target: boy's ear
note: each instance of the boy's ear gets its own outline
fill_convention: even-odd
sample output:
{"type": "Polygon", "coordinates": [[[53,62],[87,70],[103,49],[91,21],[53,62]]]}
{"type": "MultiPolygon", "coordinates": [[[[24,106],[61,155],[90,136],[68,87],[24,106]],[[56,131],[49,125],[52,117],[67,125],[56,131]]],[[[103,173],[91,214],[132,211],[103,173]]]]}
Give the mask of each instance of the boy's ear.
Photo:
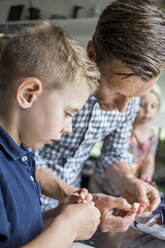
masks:
{"type": "Polygon", "coordinates": [[[30,77],[28,78],[24,78],[19,84],[17,88],[16,94],[16,98],[18,103],[23,109],[27,109],[31,107],[33,103],[40,94],[41,94],[42,90],[42,84],[40,80],[34,77],[30,77]]]}
{"type": "Polygon", "coordinates": [[[88,56],[90,59],[91,60],[94,62],[96,62],[96,53],[93,41],[91,39],[88,43],[87,48],[87,52],[88,56]]]}

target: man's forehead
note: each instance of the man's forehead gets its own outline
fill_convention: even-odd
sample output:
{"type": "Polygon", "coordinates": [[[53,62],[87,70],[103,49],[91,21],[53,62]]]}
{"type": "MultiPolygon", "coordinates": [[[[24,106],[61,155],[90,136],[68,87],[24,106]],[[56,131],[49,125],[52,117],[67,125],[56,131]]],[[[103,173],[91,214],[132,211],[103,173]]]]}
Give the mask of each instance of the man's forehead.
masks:
{"type": "Polygon", "coordinates": [[[151,80],[146,81],[140,77],[132,75],[133,71],[128,67],[120,61],[116,59],[112,59],[114,60],[100,64],[102,65],[99,67],[101,74],[101,80],[109,89],[114,91],[114,93],[130,97],[143,96],[147,94],[151,89],[154,84],[158,80],[159,76],[155,78],[149,79],[151,80]]]}
{"type": "Polygon", "coordinates": [[[102,83],[106,85],[107,88],[115,94],[117,94],[129,97],[135,97],[139,96],[141,97],[149,93],[154,83],[156,83],[157,79],[153,79],[147,82],[142,79],[138,77],[133,76],[131,77],[125,78],[124,79],[122,75],[116,75],[111,77],[110,76],[107,80],[103,75],[101,78],[102,83]]]}
{"type": "Polygon", "coordinates": [[[116,58],[112,58],[112,59],[107,61],[107,60],[100,64],[99,67],[101,71],[106,71],[118,73],[133,73],[133,71],[127,66],[118,59],[116,58]]]}

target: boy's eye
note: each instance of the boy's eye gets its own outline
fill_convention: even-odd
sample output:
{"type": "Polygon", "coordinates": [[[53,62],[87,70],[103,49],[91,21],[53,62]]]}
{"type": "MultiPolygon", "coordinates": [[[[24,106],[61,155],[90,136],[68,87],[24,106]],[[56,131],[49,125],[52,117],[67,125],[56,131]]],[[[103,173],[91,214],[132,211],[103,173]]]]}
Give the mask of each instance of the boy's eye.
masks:
{"type": "Polygon", "coordinates": [[[65,118],[71,117],[72,118],[73,117],[71,113],[65,111],[64,114],[65,112],[65,118]]]}

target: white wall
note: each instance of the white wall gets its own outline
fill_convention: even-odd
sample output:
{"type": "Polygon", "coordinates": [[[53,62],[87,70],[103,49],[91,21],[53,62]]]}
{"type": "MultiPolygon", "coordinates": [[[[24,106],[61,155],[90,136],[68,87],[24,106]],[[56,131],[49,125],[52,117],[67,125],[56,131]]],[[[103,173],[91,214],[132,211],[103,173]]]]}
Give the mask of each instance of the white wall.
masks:
{"type": "MultiPolygon", "coordinates": [[[[32,0],[33,7],[35,7],[41,10],[41,19],[49,19],[52,14],[58,14],[66,16],[67,18],[71,18],[73,13],[73,7],[76,5],[84,7],[80,11],[79,9],[78,17],[92,17],[93,15],[93,8],[97,7],[101,10],[109,3],[113,1],[111,0],[61,0],[32,0]]],[[[7,20],[8,13],[9,11],[9,7],[15,5],[21,5],[21,4],[25,6],[25,11],[24,11],[22,19],[25,19],[28,15],[29,1],[27,0],[0,0],[0,22],[3,22],[7,20]]]]}
{"type": "MultiPolygon", "coordinates": [[[[92,17],[93,15],[93,8],[96,8],[102,10],[107,4],[112,2],[112,0],[31,0],[33,5],[33,7],[35,7],[41,10],[41,19],[49,19],[52,14],[59,14],[64,15],[68,18],[71,18],[73,13],[73,6],[77,5],[79,6],[83,6],[83,7],[79,12],[78,18],[79,17],[92,17]]],[[[23,5],[25,6],[25,10],[22,17],[24,19],[28,16],[29,0],[0,0],[0,23],[6,21],[7,19],[8,14],[10,6],[17,5],[23,5]]],[[[165,0],[155,0],[155,2],[157,2],[160,7],[163,7],[163,1],[165,0]]]]}

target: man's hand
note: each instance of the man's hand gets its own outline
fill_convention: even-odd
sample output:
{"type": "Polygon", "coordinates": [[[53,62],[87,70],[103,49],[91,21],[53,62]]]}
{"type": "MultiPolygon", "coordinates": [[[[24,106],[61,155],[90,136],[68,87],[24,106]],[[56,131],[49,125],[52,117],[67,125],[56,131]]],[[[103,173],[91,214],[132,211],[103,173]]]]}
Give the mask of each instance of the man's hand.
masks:
{"type": "Polygon", "coordinates": [[[127,230],[131,223],[133,223],[134,220],[136,216],[136,213],[131,211],[130,211],[132,207],[126,200],[121,197],[117,198],[115,197],[102,194],[93,194],[93,199],[97,208],[100,210],[101,214],[100,230],[103,232],[111,232],[109,231],[118,232],[123,232],[127,230]],[[117,216],[113,215],[113,213],[116,208],[119,209],[124,210],[126,214],[123,216],[117,216]]]}
{"type": "Polygon", "coordinates": [[[124,198],[131,204],[132,204],[135,202],[145,203],[143,204],[145,205],[146,202],[149,206],[146,208],[145,206],[141,207],[140,209],[139,216],[144,217],[151,215],[152,212],[157,208],[160,203],[160,198],[159,193],[157,189],[151,185],[145,182],[140,179],[134,178],[132,178],[128,180],[122,192],[121,193],[124,198]]]}
{"type": "Polygon", "coordinates": [[[131,205],[135,202],[139,202],[140,204],[144,206],[140,208],[139,215],[142,216],[148,216],[157,208],[160,203],[160,198],[159,193],[157,189],[151,185],[137,178],[130,172],[130,168],[128,164],[123,162],[116,162],[118,163],[111,164],[107,169],[106,174],[110,182],[116,186],[120,192],[123,198],[125,198],[131,205]],[[147,204],[148,205],[150,206],[146,208],[147,204]]]}

